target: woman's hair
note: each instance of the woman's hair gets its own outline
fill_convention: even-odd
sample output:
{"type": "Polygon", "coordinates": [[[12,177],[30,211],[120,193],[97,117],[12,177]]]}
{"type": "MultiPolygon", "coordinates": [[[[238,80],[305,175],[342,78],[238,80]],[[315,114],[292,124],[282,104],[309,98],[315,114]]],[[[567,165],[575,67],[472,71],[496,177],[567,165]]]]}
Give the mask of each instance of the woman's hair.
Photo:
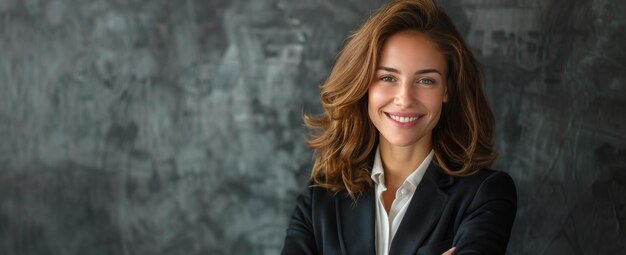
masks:
{"type": "Polygon", "coordinates": [[[481,88],[482,83],[476,60],[466,45],[450,19],[432,0],[397,0],[385,5],[372,16],[354,33],[349,37],[325,83],[321,87],[321,102],[324,113],[319,116],[304,115],[304,123],[312,131],[307,140],[308,146],[315,151],[315,159],[311,176],[314,186],[323,187],[335,192],[345,190],[355,200],[361,192],[373,183],[370,176],[373,157],[378,141],[378,132],[369,119],[367,109],[368,89],[373,80],[380,51],[386,40],[395,33],[410,30],[422,32],[435,42],[446,59],[448,67],[447,87],[448,101],[444,103],[440,119],[432,132],[435,161],[448,175],[459,176],[471,175],[481,168],[488,167],[498,156],[492,149],[492,139],[495,126],[494,117],[481,88]]]}

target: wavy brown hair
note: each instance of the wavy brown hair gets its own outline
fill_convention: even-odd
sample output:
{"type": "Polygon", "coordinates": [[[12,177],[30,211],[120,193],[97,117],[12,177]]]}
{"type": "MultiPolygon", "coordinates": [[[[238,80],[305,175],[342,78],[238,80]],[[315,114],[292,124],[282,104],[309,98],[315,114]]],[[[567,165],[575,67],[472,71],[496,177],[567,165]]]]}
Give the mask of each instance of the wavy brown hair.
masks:
{"type": "Polygon", "coordinates": [[[308,146],[314,150],[315,158],[311,176],[314,186],[323,187],[335,192],[345,190],[355,200],[364,189],[373,184],[370,176],[373,158],[378,141],[378,132],[368,117],[367,108],[367,95],[368,89],[373,80],[380,51],[387,38],[396,33],[407,30],[422,32],[435,42],[446,59],[448,67],[448,81],[447,86],[448,102],[444,103],[440,119],[433,131],[433,149],[435,153],[435,161],[448,175],[459,176],[471,175],[482,168],[490,166],[497,156],[492,147],[492,139],[495,127],[494,117],[481,88],[482,82],[477,62],[448,16],[432,0],[397,0],[385,5],[375,13],[355,32],[349,37],[325,83],[320,87],[323,114],[316,116],[304,115],[304,123],[312,131],[307,140],[308,146]]]}

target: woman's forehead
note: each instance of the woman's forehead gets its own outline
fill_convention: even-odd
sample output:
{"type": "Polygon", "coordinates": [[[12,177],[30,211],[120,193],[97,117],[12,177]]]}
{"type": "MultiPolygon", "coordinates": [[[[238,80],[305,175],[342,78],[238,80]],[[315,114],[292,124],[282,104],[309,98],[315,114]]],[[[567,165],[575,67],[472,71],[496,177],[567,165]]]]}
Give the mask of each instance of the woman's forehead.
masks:
{"type": "Polygon", "coordinates": [[[385,42],[380,52],[378,62],[378,66],[386,66],[398,69],[402,69],[406,68],[411,69],[436,69],[445,72],[447,67],[445,57],[438,48],[437,44],[424,33],[415,31],[403,31],[390,36],[385,42]]]}

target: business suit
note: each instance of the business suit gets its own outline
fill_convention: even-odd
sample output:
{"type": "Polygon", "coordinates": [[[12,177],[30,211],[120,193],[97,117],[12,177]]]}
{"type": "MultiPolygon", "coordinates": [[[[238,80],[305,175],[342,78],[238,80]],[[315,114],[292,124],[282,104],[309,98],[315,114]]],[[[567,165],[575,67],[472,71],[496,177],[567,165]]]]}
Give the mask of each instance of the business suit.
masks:
{"type": "MultiPolygon", "coordinates": [[[[461,177],[451,177],[435,164],[431,163],[420,183],[417,187],[404,217],[391,244],[389,255],[412,254],[441,254],[451,247],[457,247],[454,254],[501,254],[505,253],[516,211],[517,203],[515,186],[510,176],[502,172],[484,169],[471,176],[461,177]]],[[[362,255],[375,254],[375,212],[374,187],[369,187],[355,203],[344,191],[336,195],[322,188],[308,188],[300,194],[288,228],[282,254],[357,254],[362,255]]]]}

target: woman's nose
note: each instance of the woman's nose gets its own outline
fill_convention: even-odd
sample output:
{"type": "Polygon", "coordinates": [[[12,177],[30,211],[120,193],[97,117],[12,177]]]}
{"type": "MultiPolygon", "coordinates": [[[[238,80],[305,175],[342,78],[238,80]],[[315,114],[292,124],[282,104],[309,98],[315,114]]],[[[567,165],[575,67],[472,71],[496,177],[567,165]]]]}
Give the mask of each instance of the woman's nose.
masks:
{"type": "Polygon", "coordinates": [[[396,92],[395,98],[394,101],[396,105],[403,108],[407,108],[413,105],[415,101],[415,89],[412,83],[406,82],[402,82],[398,88],[396,92]]]}

